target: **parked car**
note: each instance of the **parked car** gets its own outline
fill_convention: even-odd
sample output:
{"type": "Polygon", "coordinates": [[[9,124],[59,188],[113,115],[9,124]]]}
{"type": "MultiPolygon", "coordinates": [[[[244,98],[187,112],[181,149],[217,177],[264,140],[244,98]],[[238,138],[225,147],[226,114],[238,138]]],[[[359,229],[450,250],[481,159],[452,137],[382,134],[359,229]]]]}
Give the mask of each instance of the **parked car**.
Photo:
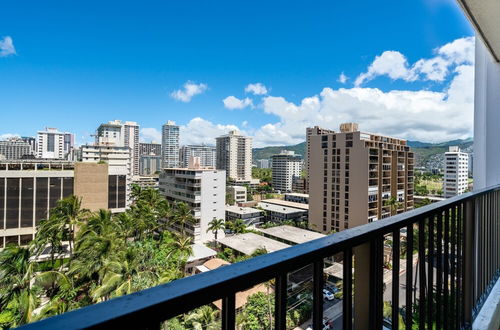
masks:
{"type": "Polygon", "coordinates": [[[328,301],[334,300],[334,294],[329,291],[325,289],[323,289],[323,295],[324,299],[330,300],[328,301]]]}
{"type": "Polygon", "coordinates": [[[326,289],[334,294],[340,291],[336,286],[332,285],[326,285],[325,287],[326,289]]]}

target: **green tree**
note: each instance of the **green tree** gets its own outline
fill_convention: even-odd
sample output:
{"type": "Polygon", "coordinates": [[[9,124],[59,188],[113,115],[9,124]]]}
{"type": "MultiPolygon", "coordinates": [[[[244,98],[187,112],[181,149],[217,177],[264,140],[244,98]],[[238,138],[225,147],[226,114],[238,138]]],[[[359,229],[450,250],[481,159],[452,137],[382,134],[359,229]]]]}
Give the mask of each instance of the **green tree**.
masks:
{"type": "Polygon", "coordinates": [[[214,235],[216,241],[217,239],[217,235],[219,230],[224,230],[225,226],[225,222],[224,219],[216,219],[214,216],[213,220],[208,223],[208,225],[207,234],[210,230],[214,235]]]}

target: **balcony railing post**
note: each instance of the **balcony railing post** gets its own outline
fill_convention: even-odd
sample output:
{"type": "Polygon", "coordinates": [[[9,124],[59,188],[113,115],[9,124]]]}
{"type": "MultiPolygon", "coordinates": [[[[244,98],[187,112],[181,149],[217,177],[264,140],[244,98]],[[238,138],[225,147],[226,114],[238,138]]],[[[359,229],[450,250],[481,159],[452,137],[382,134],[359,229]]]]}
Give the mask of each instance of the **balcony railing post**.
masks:
{"type": "Polygon", "coordinates": [[[462,269],[463,283],[462,281],[463,289],[463,318],[462,322],[465,324],[471,324],[473,316],[474,298],[474,288],[475,264],[474,260],[475,252],[475,204],[476,198],[472,198],[466,202],[463,217],[463,265],[462,269]]]}
{"type": "Polygon", "coordinates": [[[369,329],[370,327],[370,282],[370,263],[371,265],[370,257],[371,255],[370,250],[370,243],[366,243],[354,248],[355,261],[354,272],[354,283],[355,287],[354,294],[354,329],[358,330],[369,329]]]}

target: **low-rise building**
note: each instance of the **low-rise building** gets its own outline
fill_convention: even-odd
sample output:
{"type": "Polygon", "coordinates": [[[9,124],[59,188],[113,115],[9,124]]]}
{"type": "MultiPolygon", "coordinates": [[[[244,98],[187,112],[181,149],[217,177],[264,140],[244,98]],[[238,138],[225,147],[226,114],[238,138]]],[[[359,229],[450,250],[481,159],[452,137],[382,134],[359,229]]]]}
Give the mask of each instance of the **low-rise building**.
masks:
{"type": "Polygon", "coordinates": [[[188,258],[186,262],[185,269],[186,274],[190,274],[193,275],[197,273],[197,267],[199,267],[216,256],[217,252],[202,244],[192,244],[192,254],[188,258]]]}
{"type": "Polygon", "coordinates": [[[308,210],[279,205],[270,203],[266,201],[258,202],[258,207],[265,211],[264,216],[265,221],[281,222],[284,221],[293,221],[298,222],[303,221],[307,221],[308,210]]]}
{"type": "Polygon", "coordinates": [[[284,200],[287,201],[299,203],[304,204],[309,204],[309,196],[308,194],[300,193],[286,193],[284,196],[284,200]]]}
{"type": "MultiPolygon", "coordinates": [[[[225,172],[220,170],[201,168],[165,168],[160,174],[159,190],[166,198],[170,203],[182,202],[186,203],[190,208],[196,220],[195,224],[190,224],[186,226],[186,233],[193,237],[195,243],[203,243],[214,239],[214,234],[208,230],[209,224],[213,219],[225,219],[225,201],[226,185],[225,172]]],[[[224,233],[222,230],[218,232],[218,237],[224,237],[224,233]]],[[[182,229],[175,225],[172,229],[177,230],[182,229]]]]}
{"type": "Polygon", "coordinates": [[[277,240],[286,244],[293,245],[305,243],[313,240],[321,238],[327,236],[317,232],[287,225],[282,225],[280,226],[272,227],[264,229],[265,228],[257,228],[264,236],[272,239],[277,240]]]}
{"type": "Polygon", "coordinates": [[[240,234],[229,236],[224,237],[217,240],[220,244],[235,251],[236,252],[245,255],[251,255],[257,250],[263,248],[269,253],[273,252],[289,247],[289,245],[254,233],[243,233],[245,234],[240,234]]]}
{"type": "Polygon", "coordinates": [[[228,186],[227,189],[227,193],[231,196],[234,201],[235,204],[238,204],[247,202],[247,191],[246,187],[242,186],[228,186]]]}
{"type": "Polygon", "coordinates": [[[226,206],[226,221],[231,221],[240,220],[244,221],[246,225],[253,225],[257,223],[261,222],[264,212],[261,210],[249,207],[231,206],[226,206]]]}
{"type": "Polygon", "coordinates": [[[294,177],[292,180],[292,191],[294,192],[301,193],[305,193],[306,191],[306,179],[301,177],[294,177]]]}
{"type": "Polygon", "coordinates": [[[280,206],[289,207],[306,211],[310,210],[309,209],[309,204],[307,204],[296,202],[273,198],[274,199],[267,199],[260,201],[263,202],[280,206]]]}

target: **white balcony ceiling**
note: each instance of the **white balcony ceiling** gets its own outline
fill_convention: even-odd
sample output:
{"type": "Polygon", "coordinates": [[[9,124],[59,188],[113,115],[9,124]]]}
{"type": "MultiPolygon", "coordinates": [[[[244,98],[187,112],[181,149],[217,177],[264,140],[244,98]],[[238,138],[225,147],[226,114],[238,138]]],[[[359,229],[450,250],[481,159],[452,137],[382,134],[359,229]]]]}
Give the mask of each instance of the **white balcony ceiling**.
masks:
{"type": "Polygon", "coordinates": [[[468,17],[478,34],[483,40],[494,58],[498,63],[500,60],[500,0],[458,0],[459,3],[468,17]]]}

